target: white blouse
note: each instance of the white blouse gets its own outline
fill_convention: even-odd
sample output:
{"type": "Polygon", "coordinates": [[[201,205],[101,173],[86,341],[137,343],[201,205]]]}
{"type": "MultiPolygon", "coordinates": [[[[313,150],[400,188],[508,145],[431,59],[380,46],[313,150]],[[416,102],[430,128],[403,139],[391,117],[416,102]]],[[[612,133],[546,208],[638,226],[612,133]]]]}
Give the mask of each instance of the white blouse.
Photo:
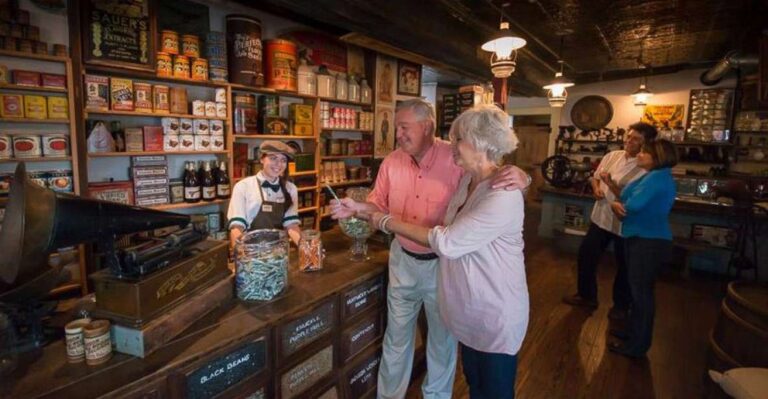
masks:
{"type": "Polygon", "coordinates": [[[440,257],[440,266],[438,274],[438,300],[441,317],[449,329],[460,342],[476,350],[493,353],[516,354],[519,350],[526,333],[529,316],[529,298],[526,280],[523,247],[524,198],[521,191],[492,190],[488,180],[482,181],[468,199],[467,194],[471,176],[467,174],[462,179],[449,205],[445,219],[445,227],[438,226],[430,230],[429,237],[430,246],[440,257]]]}

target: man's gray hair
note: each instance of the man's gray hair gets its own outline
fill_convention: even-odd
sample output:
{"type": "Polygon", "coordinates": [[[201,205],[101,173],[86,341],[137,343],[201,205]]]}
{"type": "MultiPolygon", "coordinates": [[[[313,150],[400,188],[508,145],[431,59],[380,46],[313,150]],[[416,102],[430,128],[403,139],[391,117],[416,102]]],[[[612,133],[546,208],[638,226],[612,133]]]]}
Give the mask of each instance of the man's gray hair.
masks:
{"type": "Polygon", "coordinates": [[[396,112],[403,110],[411,110],[421,120],[430,122],[430,130],[433,135],[435,133],[436,125],[436,114],[433,105],[426,100],[418,98],[419,99],[412,99],[401,102],[396,108],[396,112]]]}
{"type": "Polygon", "coordinates": [[[468,141],[477,151],[485,152],[489,160],[493,162],[500,162],[504,155],[511,153],[517,148],[519,141],[515,133],[509,126],[509,116],[495,105],[479,105],[465,111],[454,120],[449,132],[449,136],[452,141],[458,138],[468,141]]]}

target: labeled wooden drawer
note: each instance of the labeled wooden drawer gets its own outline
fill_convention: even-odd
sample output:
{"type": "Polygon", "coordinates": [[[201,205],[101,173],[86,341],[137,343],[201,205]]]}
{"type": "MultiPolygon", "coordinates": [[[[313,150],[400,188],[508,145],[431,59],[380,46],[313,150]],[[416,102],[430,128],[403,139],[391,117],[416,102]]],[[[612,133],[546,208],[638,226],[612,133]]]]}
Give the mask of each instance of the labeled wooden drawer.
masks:
{"type": "Polygon", "coordinates": [[[319,386],[326,383],[334,377],[336,349],[331,339],[324,339],[308,346],[302,352],[305,356],[276,373],[275,384],[276,397],[282,399],[305,398],[319,386]]]}
{"type": "Polygon", "coordinates": [[[292,357],[303,348],[312,343],[332,333],[335,329],[337,325],[337,300],[335,295],[320,304],[303,312],[297,316],[278,326],[275,331],[275,342],[277,362],[277,367],[280,368],[291,361],[292,357]]]}
{"type": "Polygon", "coordinates": [[[340,361],[342,365],[364,350],[370,345],[380,339],[384,333],[384,316],[383,307],[379,307],[362,316],[353,324],[341,332],[340,351],[340,361]]]}
{"type": "Polygon", "coordinates": [[[362,313],[367,310],[375,307],[384,302],[386,290],[386,285],[383,273],[375,277],[350,288],[342,293],[340,297],[341,303],[341,315],[342,325],[344,325],[354,316],[362,313]]]}
{"type": "Polygon", "coordinates": [[[367,397],[376,389],[377,383],[378,371],[381,358],[381,346],[377,345],[365,351],[363,355],[359,356],[350,366],[346,368],[341,377],[346,399],[367,397]]]}

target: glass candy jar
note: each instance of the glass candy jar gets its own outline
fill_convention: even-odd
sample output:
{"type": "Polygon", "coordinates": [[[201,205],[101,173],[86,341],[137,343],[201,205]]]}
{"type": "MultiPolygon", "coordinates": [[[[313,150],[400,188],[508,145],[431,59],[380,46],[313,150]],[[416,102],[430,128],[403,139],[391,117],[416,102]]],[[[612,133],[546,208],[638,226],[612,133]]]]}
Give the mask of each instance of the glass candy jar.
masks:
{"type": "Polygon", "coordinates": [[[288,287],[289,243],[285,231],[273,229],[261,229],[249,232],[240,237],[235,245],[236,285],[236,293],[239,299],[249,301],[253,300],[264,301],[270,300],[281,294],[288,287]]]}
{"type": "Polygon", "coordinates": [[[298,245],[299,263],[299,270],[305,272],[321,270],[323,266],[324,251],[321,239],[320,232],[312,229],[310,229],[301,231],[301,237],[298,245]]]}
{"type": "MultiPolygon", "coordinates": [[[[356,262],[365,261],[369,259],[367,252],[367,238],[371,236],[373,232],[367,221],[353,216],[339,220],[339,225],[343,233],[354,240],[352,247],[350,248],[351,256],[351,260],[356,262]]],[[[358,202],[366,202],[371,189],[362,187],[354,187],[346,190],[346,196],[358,202]]]]}

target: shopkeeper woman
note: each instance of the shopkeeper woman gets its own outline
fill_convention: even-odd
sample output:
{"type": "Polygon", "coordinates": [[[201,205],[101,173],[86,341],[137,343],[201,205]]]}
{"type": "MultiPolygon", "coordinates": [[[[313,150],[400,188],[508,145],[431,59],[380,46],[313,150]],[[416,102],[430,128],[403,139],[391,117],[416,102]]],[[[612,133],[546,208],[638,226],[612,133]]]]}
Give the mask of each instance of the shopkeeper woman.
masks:
{"type": "Polygon", "coordinates": [[[237,239],[247,231],[259,229],[285,229],[292,241],[297,244],[299,240],[301,231],[299,226],[298,207],[298,194],[297,187],[284,176],[289,160],[293,159],[295,150],[281,141],[266,140],[260,145],[260,158],[263,168],[254,176],[248,177],[238,182],[234,187],[228,210],[228,226],[230,233],[230,241],[233,246],[237,239]]]}

